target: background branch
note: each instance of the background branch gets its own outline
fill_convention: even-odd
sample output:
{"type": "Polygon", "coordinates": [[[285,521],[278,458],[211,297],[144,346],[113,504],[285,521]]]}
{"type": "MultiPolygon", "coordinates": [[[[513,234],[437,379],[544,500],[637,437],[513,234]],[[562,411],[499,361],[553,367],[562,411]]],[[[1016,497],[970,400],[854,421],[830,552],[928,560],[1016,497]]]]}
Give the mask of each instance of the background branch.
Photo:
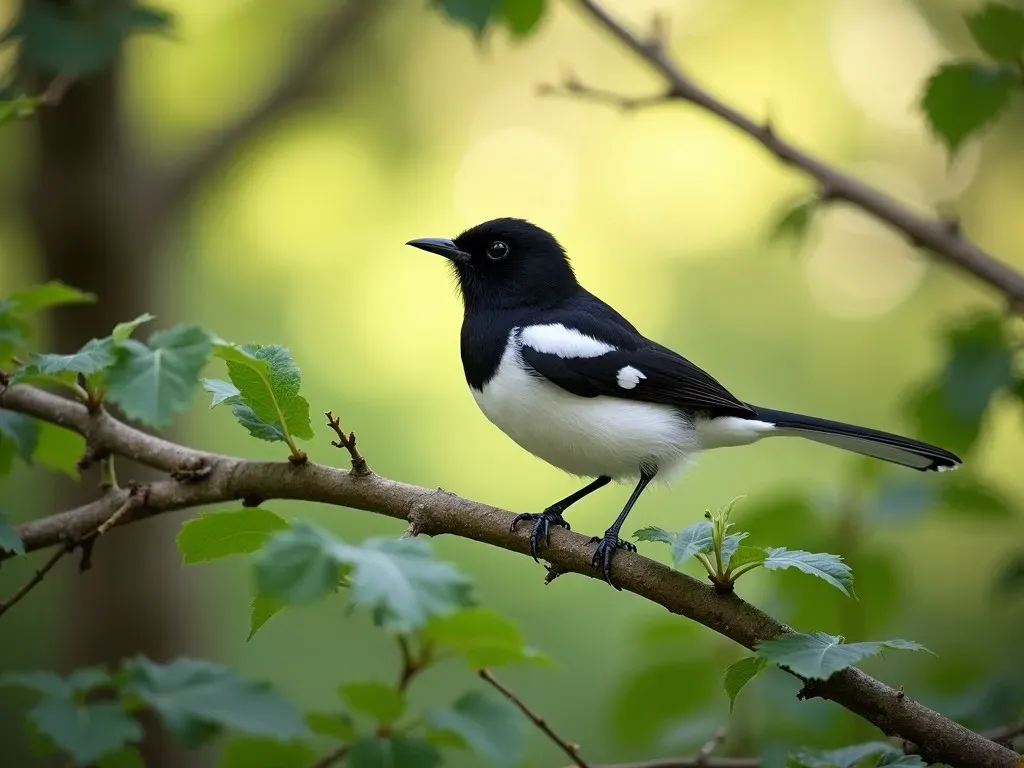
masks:
{"type": "MultiPolygon", "coordinates": [[[[182,466],[209,468],[195,481],[162,480],[147,485],[142,501],[116,522],[121,525],[169,511],[249,498],[304,500],[371,511],[408,522],[413,515],[419,532],[428,535],[452,534],[528,555],[528,535],[508,530],[512,513],[440,490],[414,486],[371,474],[363,475],[322,465],[253,461],[193,450],[138,431],[100,411],[91,415],[85,406],[30,386],[17,385],[0,392],[0,405],[83,433],[92,449],[112,452],[170,473],[182,466]]],[[[855,668],[847,668],[824,681],[807,681],[800,695],[830,699],[874,724],[884,733],[918,744],[924,757],[960,768],[1019,768],[1019,754],[952,721],[855,668]]],[[[748,648],[791,630],[734,594],[719,595],[713,587],[635,553],[622,552],[613,560],[612,573],[621,587],[702,624],[748,648]]],[[[21,525],[17,530],[28,552],[57,545],[96,529],[127,501],[132,491],[113,488],[101,498],[79,508],[21,525]]],[[[592,545],[586,536],[559,528],[553,532],[545,556],[558,570],[600,578],[590,565],[592,545]]]]}
{"type": "Polygon", "coordinates": [[[709,93],[683,72],[666,51],[664,25],[657,22],[649,39],[642,38],[613,17],[602,5],[594,0],[577,0],[578,4],[588,15],[645,61],[665,79],[669,87],[663,95],[651,97],[625,97],[583,85],[570,77],[563,86],[563,92],[629,108],[633,108],[671,101],[681,101],[695,105],[713,114],[747,134],[773,154],[783,163],[797,168],[815,179],[820,186],[819,195],[826,200],[844,200],[902,232],[913,245],[927,249],[944,261],[968,273],[1001,292],[1007,298],[1011,310],[1024,310],[1024,274],[994,257],[965,237],[956,221],[922,215],[911,210],[883,192],[848,175],[815,156],[780,138],[769,122],[759,123],[709,93]]]}
{"type": "Polygon", "coordinates": [[[181,204],[210,173],[223,165],[252,138],[303,100],[315,95],[323,79],[325,64],[365,28],[373,15],[386,4],[381,0],[348,0],[344,4],[314,20],[300,37],[303,42],[296,45],[296,55],[290,67],[284,70],[277,81],[264,97],[193,150],[191,155],[177,162],[173,171],[166,174],[158,185],[158,197],[165,211],[174,212],[181,204]]]}

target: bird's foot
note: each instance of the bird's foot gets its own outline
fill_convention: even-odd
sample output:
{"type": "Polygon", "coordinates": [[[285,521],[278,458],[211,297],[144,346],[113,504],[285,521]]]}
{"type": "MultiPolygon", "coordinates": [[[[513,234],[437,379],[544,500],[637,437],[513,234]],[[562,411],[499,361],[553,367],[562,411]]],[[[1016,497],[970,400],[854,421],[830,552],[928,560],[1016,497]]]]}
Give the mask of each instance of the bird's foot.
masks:
{"type": "Polygon", "coordinates": [[[546,508],[542,514],[525,513],[517,515],[513,520],[509,530],[514,531],[518,523],[524,520],[532,520],[533,524],[530,536],[530,550],[534,560],[538,562],[538,547],[540,539],[543,538],[545,545],[549,544],[550,526],[560,526],[571,531],[569,523],[562,517],[562,510],[556,506],[546,508]]]}
{"type": "Polygon", "coordinates": [[[605,580],[614,588],[621,591],[620,587],[612,580],[610,568],[613,554],[617,548],[636,553],[637,547],[630,542],[620,539],[617,531],[608,530],[603,538],[593,537],[590,542],[598,542],[591,563],[593,568],[602,570],[605,580]]]}

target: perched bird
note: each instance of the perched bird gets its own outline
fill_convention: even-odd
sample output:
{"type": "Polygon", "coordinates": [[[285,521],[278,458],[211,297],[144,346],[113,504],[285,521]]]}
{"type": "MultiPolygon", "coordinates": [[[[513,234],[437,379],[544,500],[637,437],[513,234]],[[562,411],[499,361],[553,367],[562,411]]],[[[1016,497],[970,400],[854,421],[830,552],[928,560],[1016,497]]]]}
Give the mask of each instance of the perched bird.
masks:
{"type": "Polygon", "coordinates": [[[682,356],[641,334],[629,321],[578,283],[564,250],[552,234],[522,219],[500,218],[474,226],[453,239],[419,238],[406,244],[448,258],[455,271],[464,305],[460,354],[471,393],[487,418],[524,449],[567,473],[596,480],[537,514],[518,514],[511,526],[532,519],[530,546],[536,560],[540,538],[547,542],[550,526],[570,527],[562,515],[569,506],[614,480],[636,480],[635,488],[617,518],[597,542],[591,565],[615,588],[610,569],[615,549],[637,549],[619,537],[621,527],[638,498],[653,479],[668,480],[694,453],[715,448],[747,445],[769,436],[796,436],[923,471],[955,470],[961,459],[946,450],[905,437],[830,420],[756,406],[737,399],[713,377],[682,356]]]}

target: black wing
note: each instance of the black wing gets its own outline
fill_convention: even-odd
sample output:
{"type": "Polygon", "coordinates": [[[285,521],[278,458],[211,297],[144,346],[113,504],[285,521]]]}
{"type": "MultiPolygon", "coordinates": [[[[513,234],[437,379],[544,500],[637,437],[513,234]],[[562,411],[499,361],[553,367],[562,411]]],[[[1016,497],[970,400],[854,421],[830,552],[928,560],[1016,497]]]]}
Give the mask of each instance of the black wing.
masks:
{"type": "Polygon", "coordinates": [[[662,346],[641,337],[633,350],[620,347],[597,357],[564,357],[542,352],[524,344],[521,348],[522,359],[536,373],[570,393],[583,397],[608,396],[631,400],[671,405],[684,410],[706,410],[718,415],[756,417],[756,413],[726,390],[718,381],[690,361],[662,346]]]}

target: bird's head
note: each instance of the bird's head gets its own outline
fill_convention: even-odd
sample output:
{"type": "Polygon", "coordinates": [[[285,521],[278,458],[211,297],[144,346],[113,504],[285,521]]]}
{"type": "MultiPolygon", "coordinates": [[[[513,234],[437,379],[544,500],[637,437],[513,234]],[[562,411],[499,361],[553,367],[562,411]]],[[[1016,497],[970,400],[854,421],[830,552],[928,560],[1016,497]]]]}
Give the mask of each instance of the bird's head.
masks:
{"type": "Polygon", "coordinates": [[[465,305],[469,309],[475,309],[549,306],[573,295],[578,287],[574,274],[564,251],[552,234],[522,219],[501,218],[482,223],[467,230],[452,240],[441,238],[427,238],[412,240],[406,244],[447,258],[455,270],[465,305]]]}

